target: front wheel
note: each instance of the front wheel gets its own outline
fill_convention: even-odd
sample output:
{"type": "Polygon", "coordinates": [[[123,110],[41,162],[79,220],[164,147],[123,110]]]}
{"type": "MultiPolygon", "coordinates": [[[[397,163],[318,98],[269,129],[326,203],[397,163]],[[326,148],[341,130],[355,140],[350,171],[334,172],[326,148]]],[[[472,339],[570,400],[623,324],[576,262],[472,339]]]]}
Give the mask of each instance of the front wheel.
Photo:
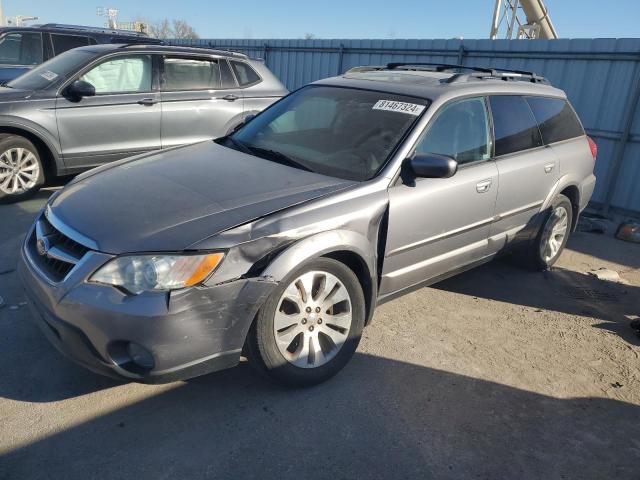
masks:
{"type": "Polygon", "coordinates": [[[362,290],[355,274],[342,263],[328,258],[320,258],[312,261],[288,275],[272,294],[259,312],[247,338],[247,352],[251,364],[272,379],[288,385],[307,386],[323,382],[341,370],[354,354],[359,342],[365,319],[365,304],[362,290]]]}
{"type": "Polygon", "coordinates": [[[36,193],[44,182],[44,172],[38,151],[30,141],[17,135],[9,135],[0,138],[0,202],[14,202],[29,198],[36,193]]]}

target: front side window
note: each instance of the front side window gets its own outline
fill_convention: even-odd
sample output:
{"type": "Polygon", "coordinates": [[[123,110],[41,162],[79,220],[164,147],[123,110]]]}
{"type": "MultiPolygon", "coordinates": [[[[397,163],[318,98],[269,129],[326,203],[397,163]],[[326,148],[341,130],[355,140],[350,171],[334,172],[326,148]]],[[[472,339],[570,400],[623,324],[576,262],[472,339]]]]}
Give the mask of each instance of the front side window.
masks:
{"type": "Polygon", "coordinates": [[[40,32],[12,32],[4,34],[0,38],[0,64],[9,65],[40,65],[43,61],[42,37],[40,32]]]}
{"type": "Polygon", "coordinates": [[[417,153],[433,153],[452,157],[460,164],[486,160],[490,158],[490,138],[485,100],[481,98],[472,98],[445,105],[438,114],[419,143],[416,149],[417,153]]]}
{"type": "Polygon", "coordinates": [[[93,68],[79,78],[81,80],[86,81],[94,86],[97,94],[109,94],[126,93],[147,92],[152,90],[152,60],[150,55],[133,55],[131,56],[119,57],[108,60],[93,68]]]}
{"type": "Polygon", "coordinates": [[[495,147],[495,154],[498,156],[542,146],[542,141],[537,123],[529,106],[523,97],[512,95],[490,96],[490,103],[494,125],[495,147]]]}
{"type": "Polygon", "coordinates": [[[236,77],[240,86],[247,86],[259,82],[260,78],[258,74],[247,64],[243,62],[231,61],[232,67],[234,71],[236,77]]]}
{"type": "Polygon", "coordinates": [[[202,90],[219,89],[221,85],[221,78],[218,60],[182,58],[174,58],[168,57],[164,59],[164,89],[172,91],[179,90],[202,90]]]}
{"type": "Polygon", "coordinates": [[[310,86],[295,92],[266,110],[229,138],[220,139],[223,144],[269,160],[290,164],[315,172],[344,179],[362,181],[372,178],[386,163],[391,154],[425,109],[428,103],[425,99],[365,90],[324,86],[310,86]]]}
{"type": "Polygon", "coordinates": [[[85,36],[71,35],[51,34],[52,43],[53,43],[54,54],[58,55],[68,50],[79,47],[89,45],[89,38],[85,36]]]}
{"type": "Polygon", "coordinates": [[[584,135],[584,131],[574,111],[566,100],[557,98],[535,97],[527,97],[526,99],[531,108],[538,123],[544,144],[549,144],[573,138],[584,135]]]}

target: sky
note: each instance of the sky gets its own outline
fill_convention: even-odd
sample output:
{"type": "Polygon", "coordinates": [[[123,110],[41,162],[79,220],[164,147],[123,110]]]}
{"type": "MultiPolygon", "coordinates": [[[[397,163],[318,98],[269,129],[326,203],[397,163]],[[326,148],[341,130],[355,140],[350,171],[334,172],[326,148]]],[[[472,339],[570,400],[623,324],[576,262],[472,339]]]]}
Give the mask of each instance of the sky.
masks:
{"type": "MultiPolygon", "coordinates": [[[[113,7],[119,10],[119,21],[129,21],[141,16],[155,22],[163,18],[187,20],[202,38],[303,38],[307,33],[323,39],[335,38],[488,38],[495,0],[324,0],[320,1],[288,0],[244,0],[237,2],[229,2],[186,0],[173,1],[159,0],[104,0],[110,3],[94,3],[84,0],[2,0],[5,16],[26,15],[39,16],[38,23],[54,22],[101,26],[104,20],[96,16],[96,6],[113,7]]],[[[552,21],[561,38],[605,38],[640,37],[640,0],[546,0],[552,21]]]]}

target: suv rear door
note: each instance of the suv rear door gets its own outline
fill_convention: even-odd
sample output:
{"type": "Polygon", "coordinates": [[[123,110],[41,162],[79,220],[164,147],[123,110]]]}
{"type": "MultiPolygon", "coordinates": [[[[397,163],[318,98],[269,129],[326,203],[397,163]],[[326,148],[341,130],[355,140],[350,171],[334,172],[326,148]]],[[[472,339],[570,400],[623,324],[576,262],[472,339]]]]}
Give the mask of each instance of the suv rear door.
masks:
{"type": "Polygon", "coordinates": [[[162,148],[206,140],[226,135],[234,126],[241,122],[243,113],[243,103],[242,92],[237,86],[226,59],[207,56],[177,55],[163,55],[161,83],[162,115],[162,148]]]}
{"type": "Polygon", "coordinates": [[[428,126],[416,149],[417,153],[434,153],[450,156],[458,160],[459,168],[456,174],[450,178],[411,178],[389,189],[389,212],[387,240],[380,294],[385,295],[439,276],[461,267],[474,263],[487,255],[487,240],[496,202],[498,173],[495,163],[490,159],[491,137],[486,103],[483,96],[452,101],[442,107],[428,126]]]}
{"type": "Polygon", "coordinates": [[[497,95],[489,97],[494,129],[495,144],[494,148],[495,160],[499,173],[499,187],[495,213],[496,217],[491,229],[489,247],[491,253],[496,253],[514,239],[525,238],[535,230],[534,222],[541,207],[558,179],[558,161],[553,152],[544,146],[538,125],[532,111],[524,97],[519,95],[497,95]]]}
{"type": "Polygon", "coordinates": [[[70,168],[94,166],[128,156],[161,148],[160,129],[161,113],[154,64],[158,59],[154,55],[139,53],[116,54],[102,59],[86,68],[72,79],[86,80],[96,88],[96,95],[92,97],[85,97],[79,100],[66,97],[63,90],[56,101],[56,113],[61,146],[66,166],[70,168]]]}

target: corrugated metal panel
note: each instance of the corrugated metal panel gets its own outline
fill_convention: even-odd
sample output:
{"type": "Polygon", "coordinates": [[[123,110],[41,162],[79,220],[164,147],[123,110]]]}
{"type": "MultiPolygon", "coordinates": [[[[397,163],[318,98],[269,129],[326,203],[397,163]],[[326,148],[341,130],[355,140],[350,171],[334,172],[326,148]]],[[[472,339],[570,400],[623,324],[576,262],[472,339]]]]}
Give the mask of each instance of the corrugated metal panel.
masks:
{"type": "Polygon", "coordinates": [[[640,39],[572,39],[550,40],[439,40],[435,39],[395,40],[355,39],[307,40],[209,39],[193,41],[171,41],[176,44],[194,44],[238,51],[253,57],[264,58],[269,67],[289,89],[293,90],[313,81],[341,73],[354,66],[383,64],[394,61],[456,63],[472,66],[488,66],[536,71],[549,78],[552,83],[565,91],[579,114],[587,130],[598,143],[599,156],[596,168],[598,180],[592,201],[598,203],[610,202],[614,207],[639,212],[640,206],[640,108],[630,108],[636,86],[640,84],[640,39]],[[625,127],[629,127],[629,138],[622,139],[625,127]]]}

